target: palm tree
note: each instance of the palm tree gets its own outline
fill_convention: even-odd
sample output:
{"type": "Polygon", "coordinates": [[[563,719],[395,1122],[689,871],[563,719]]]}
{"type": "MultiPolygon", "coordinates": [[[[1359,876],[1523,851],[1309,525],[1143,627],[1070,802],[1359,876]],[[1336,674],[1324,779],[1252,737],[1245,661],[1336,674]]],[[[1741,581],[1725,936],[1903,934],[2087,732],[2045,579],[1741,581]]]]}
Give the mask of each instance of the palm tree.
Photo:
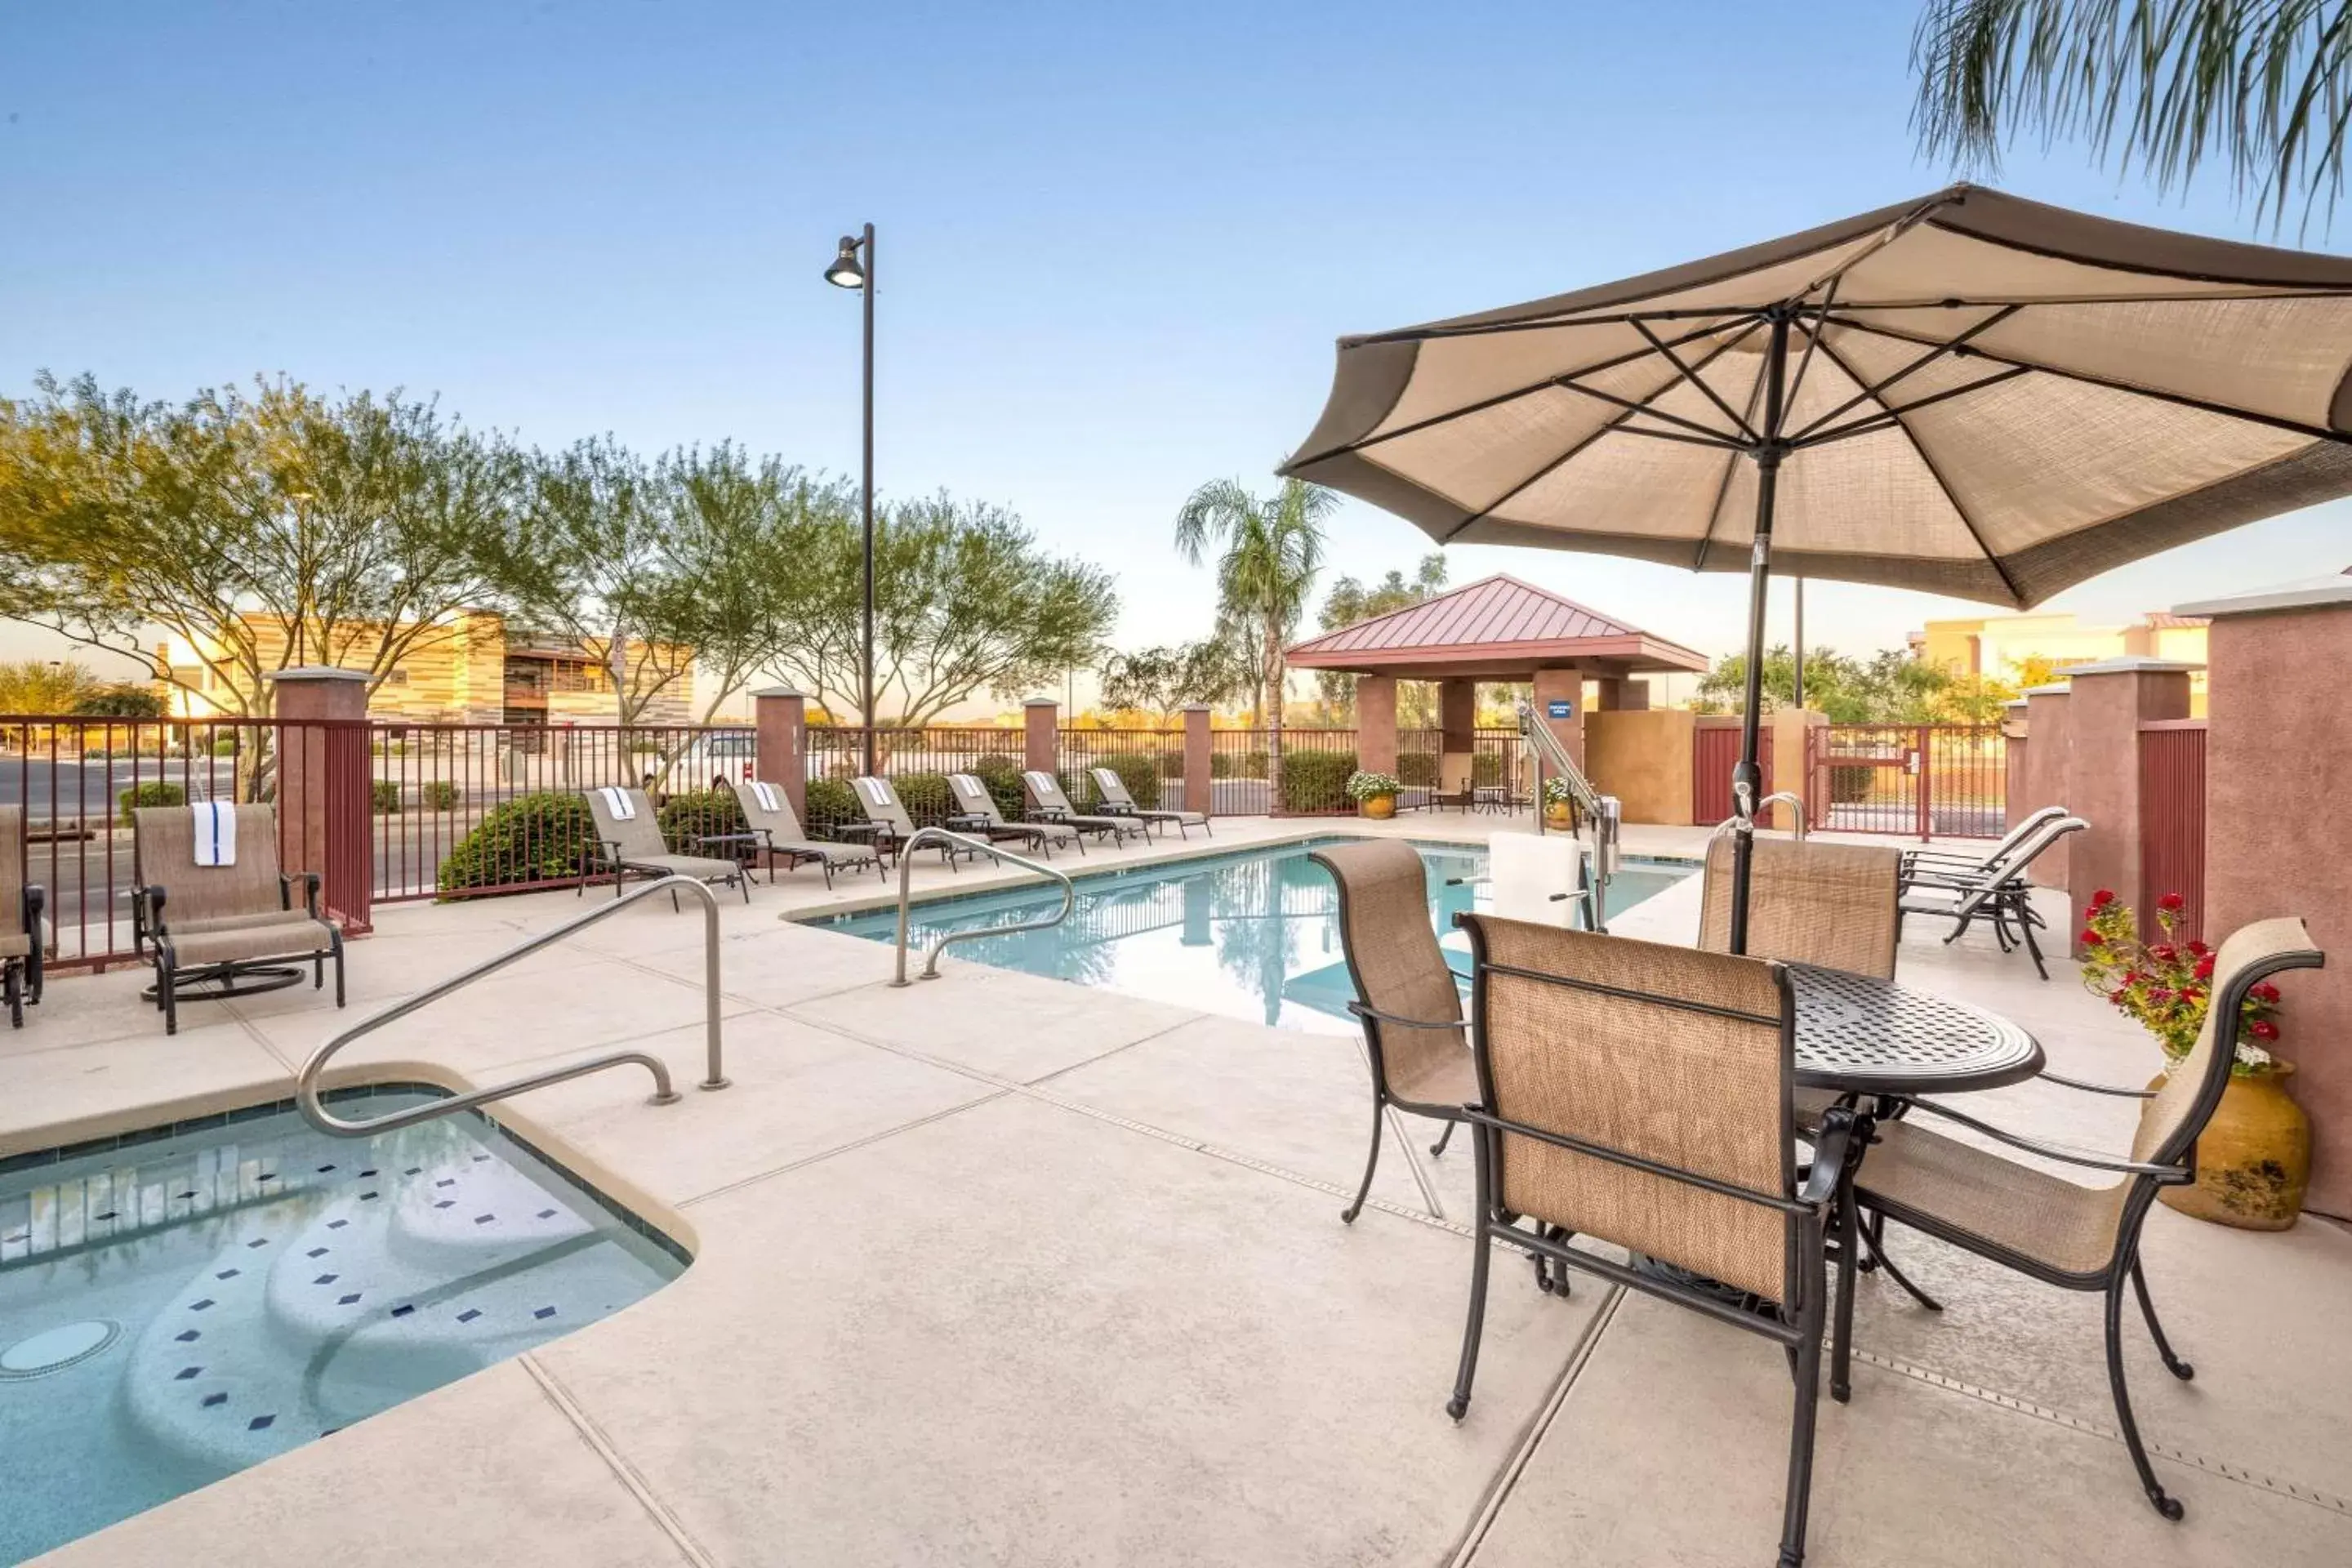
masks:
{"type": "Polygon", "coordinates": [[[1293,479],[1271,498],[1255,497],[1234,480],[1212,480],[1194,490],[1179,512],[1175,531],[1177,546],[1195,566],[1215,550],[1222,622],[1255,630],[1259,709],[1268,722],[1268,780],[1270,810],[1281,803],[1284,644],[1299,623],[1324,552],[1323,521],[1339,504],[1336,492],[1293,479]]]}
{"type": "Polygon", "coordinates": [[[1913,64],[1921,78],[1913,122],[1924,153],[1964,165],[1996,168],[2001,146],[2030,127],[2047,138],[2083,135],[2100,157],[2142,167],[2167,192],[2185,184],[2208,157],[2226,159],[2241,195],[2249,192],[2274,225],[2299,197],[2305,225],[2323,196],[2329,213],[2341,188],[2347,129],[2352,131],[2352,8],[2340,0],[1927,0],[1913,36],[1913,64]]]}

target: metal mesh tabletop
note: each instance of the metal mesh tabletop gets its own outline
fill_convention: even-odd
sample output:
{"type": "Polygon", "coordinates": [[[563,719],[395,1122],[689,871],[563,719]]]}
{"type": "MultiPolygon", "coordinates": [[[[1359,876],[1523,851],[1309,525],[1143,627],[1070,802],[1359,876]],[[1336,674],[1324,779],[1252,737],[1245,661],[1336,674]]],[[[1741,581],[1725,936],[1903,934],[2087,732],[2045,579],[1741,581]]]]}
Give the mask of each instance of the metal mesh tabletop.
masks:
{"type": "Polygon", "coordinates": [[[1819,1089],[1899,1094],[1983,1089],[2021,1081],[2040,1072],[2044,1057],[2037,1042],[2023,1029],[1991,1013],[1873,977],[1836,970],[1790,964],[1797,1012],[1796,1079],[1801,1086],[1819,1089]]]}

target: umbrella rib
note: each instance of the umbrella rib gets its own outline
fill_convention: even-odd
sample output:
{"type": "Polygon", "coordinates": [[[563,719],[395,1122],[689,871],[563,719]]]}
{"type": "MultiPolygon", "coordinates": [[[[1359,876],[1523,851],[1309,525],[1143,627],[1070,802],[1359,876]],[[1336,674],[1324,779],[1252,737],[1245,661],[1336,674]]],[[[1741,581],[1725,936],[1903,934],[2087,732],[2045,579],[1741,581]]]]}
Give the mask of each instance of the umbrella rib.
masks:
{"type": "Polygon", "coordinates": [[[1645,323],[1637,321],[1632,324],[1674,367],[1683,380],[1694,385],[1732,422],[1740,435],[1751,442],[1759,438],[1748,421],[1738,413],[1645,323]]]}
{"type": "MultiPolygon", "coordinates": [[[[1735,452],[1727,461],[1718,481],[1716,494],[1708,510],[1706,526],[1696,549],[1691,570],[1704,571],[1706,559],[1711,548],[1713,536],[1720,522],[1723,505],[1727,496],[1740,455],[1735,452]]],[[[1762,394],[1765,379],[1760,374],[1751,384],[1747,403],[1749,416],[1753,416],[1756,405],[1762,394]]]]}
{"type": "MultiPolygon", "coordinates": [[[[2024,307],[2011,304],[1964,331],[1874,384],[1865,384],[1854,396],[1805,425],[1790,438],[1801,445],[1807,437],[1863,403],[1875,399],[1885,405],[1883,392],[1948,353],[1957,353],[1974,337],[2013,316],[2024,307]]],[[[1821,320],[1821,326],[1850,324],[1825,315],[1821,320]]]]}
{"type": "Polygon", "coordinates": [[[1948,296],[1895,300],[1849,301],[1837,308],[1849,310],[1908,311],[1955,308],[2040,305],[2060,306],[2088,305],[2189,304],[2276,301],[2352,298],[2352,289],[2260,289],[2245,292],[2118,294],[2113,295],[1948,296]]]}
{"type": "MultiPolygon", "coordinates": [[[[1455,525],[1438,542],[1449,542],[1470,526],[1489,518],[1494,511],[1569,462],[1612,432],[1622,429],[1640,409],[1629,409],[1619,414],[1455,525]]],[[[1702,370],[1751,335],[1759,323],[1751,322],[1736,336],[1721,342],[1698,363],[1697,368],[1702,370]]],[[[1644,396],[1643,404],[1664,395],[1678,384],[1671,378],[1644,396]]],[[[1660,435],[1664,433],[1635,432],[1660,435]]]]}
{"type": "MultiPolygon", "coordinates": [[[[2023,360],[1982,348],[1971,348],[1971,353],[1988,361],[2243,421],[2337,444],[2352,444],[2352,436],[2294,420],[2163,390],[2142,386],[2033,361],[2023,360]]],[[[1860,331],[1923,346],[1931,345],[1935,342],[1890,329],[1842,319],[1837,324],[1860,331]]]]}
{"type": "Polygon", "coordinates": [[[1853,437],[1878,433],[1904,415],[2035,372],[2027,366],[2011,365],[1990,376],[1919,398],[1898,406],[1883,404],[1880,411],[1843,426],[1834,426],[1817,435],[1793,439],[1792,446],[1799,448],[1824,445],[1853,437]]]}
{"type": "MultiPolygon", "coordinates": [[[[1786,394],[1786,406],[1792,409],[1795,405],[1813,357],[1818,324],[1814,331],[1807,333],[1807,346],[1786,394]]],[[[1830,278],[1819,312],[1824,320],[1829,311],[1834,308],[1838,290],[1843,279],[1843,272],[1830,278]]],[[[1803,309],[1800,302],[1797,313],[1803,314],[1803,309]]]]}
{"type": "MultiPolygon", "coordinates": [[[[1901,432],[1916,458],[1934,481],[1972,540],[2021,609],[2030,603],[1998,554],[1989,545],[1976,523],[1915,432],[1895,417],[1894,426],[1901,432]]],[[[1854,375],[1853,368],[1823,339],[1822,349],[1848,375],[1854,375]]]]}

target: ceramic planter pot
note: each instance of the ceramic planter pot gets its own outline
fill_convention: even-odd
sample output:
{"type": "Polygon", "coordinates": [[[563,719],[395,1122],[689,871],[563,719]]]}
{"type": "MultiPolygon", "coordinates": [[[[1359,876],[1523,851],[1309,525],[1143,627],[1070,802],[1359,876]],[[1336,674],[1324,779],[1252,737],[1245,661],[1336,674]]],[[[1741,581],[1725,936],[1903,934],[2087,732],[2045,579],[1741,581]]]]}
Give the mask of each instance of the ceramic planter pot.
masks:
{"type": "Polygon", "coordinates": [[[1367,818],[1385,820],[1393,817],[1395,810],[1395,798],[1391,794],[1368,797],[1359,802],[1359,812],[1367,818]]]}
{"type": "Polygon", "coordinates": [[[1570,806],[1565,802],[1554,802],[1547,805],[1544,809],[1545,820],[1548,826],[1556,830],[1566,831],[1571,826],[1570,806]]]}
{"type": "Polygon", "coordinates": [[[2233,1076],[2196,1148],[2197,1180],[2193,1184],[2161,1188],[2158,1200],[2180,1213],[2231,1227],[2256,1230],[2284,1230],[2295,1223],[2307,1186],[2310,1161],[2310,1130],[2307,1117],[2287,1091],[2294,1065],[2281,1062],[2274,1071],[2257,1076],[2233,1076]]]}

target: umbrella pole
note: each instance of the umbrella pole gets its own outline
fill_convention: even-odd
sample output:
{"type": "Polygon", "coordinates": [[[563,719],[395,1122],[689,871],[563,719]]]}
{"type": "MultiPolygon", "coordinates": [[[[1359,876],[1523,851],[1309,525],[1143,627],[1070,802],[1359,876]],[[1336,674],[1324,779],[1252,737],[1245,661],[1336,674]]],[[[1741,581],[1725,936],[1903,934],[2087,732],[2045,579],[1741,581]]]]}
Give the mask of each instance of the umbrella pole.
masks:
{"type": "Polygon", "coordinates": [[[1760,795],[1759,742],[1764,634],[1778,468],[1786,452],[1782,441],[1784,375],[1790,319],[1777,310],[1772,317],[1764,374],[1763,439],[1752,453],[1758,465],[1756,517],[1753,535],[1748,635],[1744,684],[1740,759],[1734,770],[1733,793],[1736,817],[1728,946],[1732,953],[1747,953],[1755,810],[1760,795]]]}

